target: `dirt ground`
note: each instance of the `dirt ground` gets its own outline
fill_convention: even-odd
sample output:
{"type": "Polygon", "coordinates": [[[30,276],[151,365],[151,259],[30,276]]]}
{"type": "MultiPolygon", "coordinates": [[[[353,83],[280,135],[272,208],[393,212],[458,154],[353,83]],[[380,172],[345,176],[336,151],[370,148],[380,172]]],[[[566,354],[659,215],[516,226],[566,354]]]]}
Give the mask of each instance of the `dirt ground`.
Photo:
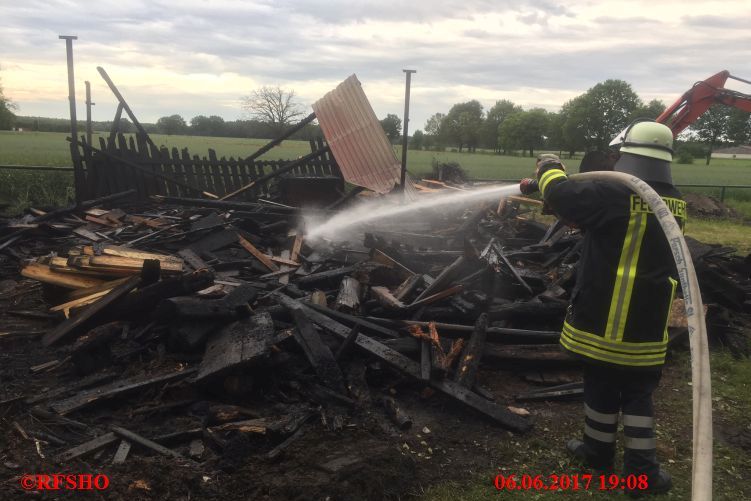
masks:
{"type": "MultiPolygon", "coordinates": [[[[521,437],[505,431],[483,417],[444,396],[427,392],[416,382],[408,381],[374,362],[370,364],[368,382],[373,395],[391,394],[411,417],[414,425],[405,432],[395,428],[377,406],[351,409],[342,429],[332,432],[317,419],[305,424],[303,436],[274,461],[263,458],[265,453],[280,441],[271,437],[239,434],[229,439],[221,455],[207,446],[199,461],[163,458],[135,445],[124,465],[110,464],[117,444],[65,464],[56,464],[53,456],[105,432],[113,422],[148,437],[201,425],[200,404],[151,415],[132,412],[150,403],[187,398],[202,401],[215,398],[179,382],[87,408],[68,416],[89,425],[95,432],[86,436],[79,431],[38,420],[28,412],[28,406],[19,401],[0,403],[0,500],[22,499],[40,494],[22,490],[19,479],[25,474],[76,473],[107,474],[111,485],[103,492],[62,491],[41,495],[45,499],[74,499],[83,495],[96,499],[131,500],[137,499],[186,500],[221,499],[300,500],[460,499],[441,487],[470,485],[478,491],[497,497],[492,484],[494,472],[540,474],[576,472],[576,467],[566,457],[562,447],[567,439],[580,433],[583,410],[580,401],[515,403],[512,397],[536,386],[523,376],[540,369],[565,381],[578,378],[576,367],[564,367],[552,372],[545,368],[485,367],[479,381],[500,402],[529,410],[535,423],[533,431],[521,437]],[[44,430],[69,442],[60,446],[24,438],[14,423],[26,430],[44,430]]],[[[53,349],[42,348],[35,333],[49,326],[49,321],[11,315],[7,311],[41,311],[41,291],[38,287],[13,299],[0,300],[0,317],[4,331],[26,330],[26,336],[0,340],[0,402],[22,395],[27,397],[53,390],[69,377],[55,372],[30,375],[29,367],[60,357],[53,349]]],[[[668,364],[657,397],[660,455],[676,477],[675,499],[690,491],[687,482],[691,454],[690,387],[687,354],[683,353],[668,364]]],[[[735,492],[751,498],[751,470],[747,456],[751,448],[748,413],[741,417],[731,398],[728,411],[716,413],[717,439],[723,459],[719,458],[720,482],[737,484],[735,492]]],[[[168,354],[157,358],[159,366],[138,366],[138,359],[117,370],[153,371],[182,361],[168,354]]],[[[268,405],[272,396],[261,391],[237,403],[247,406],[268,405]]],[[[187,457],[186,443],[172,446],[187,457]]],[[[739,406],[747,409],[751,398],[746,398],[739,406]]]]}

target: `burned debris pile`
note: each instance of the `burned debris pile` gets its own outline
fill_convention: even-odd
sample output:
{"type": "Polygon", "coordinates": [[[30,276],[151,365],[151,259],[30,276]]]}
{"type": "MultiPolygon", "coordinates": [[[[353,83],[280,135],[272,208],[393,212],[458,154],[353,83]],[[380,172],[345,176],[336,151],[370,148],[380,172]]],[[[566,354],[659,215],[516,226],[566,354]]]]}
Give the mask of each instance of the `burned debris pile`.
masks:
{"type": "MultiPolygon", "coordinates": [[[[548,224],[531,215],[535,201],[510,196],[498,203],[442,211],[428,219],[422,213],[387,225],[366,227],[358,240],[307,239],[302,210],[272,202],[235,202],[169,197],[152,204],[132,203],[126,191],[56,212],[35,212],[0,227],[0,282],[2,363],[19,371],[5,373],[0,405],[35,418],[17,430],[36,442],[38,451],[63,463],[87,456],[101,462],[125,463],[131,451],[226,468],[223,458],[238,435],[258,441],[253,453],[273,461],[314,425],[335,431],[368,419],[405,431],[413,422],[389,388],[398,383],[421,387],[423,397],[457,402],[472,415],[483,417],[512,432],[526,432],[534,422],[511,403],[582,394],[577,383],[515,395],[494,395],[478,383],[478,372],[486,366],[517,370],[574,364],[558,347],[559,331],[575,279],[581,235],[558,223],[548,224]]],[[[695,241],[693,249],[716,338],[743,354],[747,350],[740,317],[749,310],[749,262],[695,241]]],[[[318,216],[325,219],[334,211],[317,208],[318,216]]],[[[680,340],[680,319],[672,333],[680,340]]],[[[423,189],[441,189],[434,183],[425,183],[423,189]]]]}

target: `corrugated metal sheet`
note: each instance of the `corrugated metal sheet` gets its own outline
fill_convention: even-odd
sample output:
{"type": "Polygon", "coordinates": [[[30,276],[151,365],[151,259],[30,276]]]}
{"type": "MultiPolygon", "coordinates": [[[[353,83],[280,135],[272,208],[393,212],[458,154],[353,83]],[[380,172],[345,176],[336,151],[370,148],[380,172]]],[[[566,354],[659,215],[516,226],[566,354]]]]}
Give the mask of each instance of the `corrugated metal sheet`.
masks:
{"type": "MultiPolygon", "coordinates": [[[[356,76],[353,74],[312,106],[322,131],[346,181],[369,189],[382,194],[386,193],[399,185],[401,165],[356,76]]],[[[407,182],[409,192],[413,191],[411,183],[407,182]]]]}

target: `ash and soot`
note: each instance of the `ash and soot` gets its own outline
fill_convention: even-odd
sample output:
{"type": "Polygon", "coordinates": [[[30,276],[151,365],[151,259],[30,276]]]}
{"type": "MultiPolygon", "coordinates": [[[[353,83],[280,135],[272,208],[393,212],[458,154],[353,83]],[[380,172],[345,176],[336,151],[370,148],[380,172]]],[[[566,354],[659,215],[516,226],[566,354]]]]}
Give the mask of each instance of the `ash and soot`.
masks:
{"type": "MultiPolygon", "coordinates": [[[[349,209],[339,213],[327,220],[322,219],[319,215],[305,215],[305,225],[307,229],[307,238],[312,239],[324,238],[334,240],[341,240],[347,238],[359,229],[359,225],[369,223],[396,224],[400,222],[399,217],[416,214],[422,211],[434,209],[459,209],[470,203],[479,202],[520,194],[519,183],[510,185],[494,185],[470,190],[456,191],[418,196],[416,200],[401,203],[401,194],[392,195],[361,203],[349,209]]],[[[426,214],[425,218],[430,218],[430,214],[426,214]]]]}

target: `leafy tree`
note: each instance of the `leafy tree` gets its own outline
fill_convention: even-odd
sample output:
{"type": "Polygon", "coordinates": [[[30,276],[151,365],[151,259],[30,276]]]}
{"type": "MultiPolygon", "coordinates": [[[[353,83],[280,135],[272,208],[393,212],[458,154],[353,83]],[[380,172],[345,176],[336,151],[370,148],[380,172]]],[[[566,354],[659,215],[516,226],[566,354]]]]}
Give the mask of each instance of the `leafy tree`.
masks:
{"type": "Polygon", "coordinates": [[[187,125],[182,116],[175,114],[176,115],[166,116],[159,118],[156,124],[159,131],[164,134],[171,135],[181,134],[185,133],[187,129],[187,125]]]}
{"type": "Polygon", "coordinates": [[[652,99],[648,104],[639,106],[635,110],[632,115],[632,120],[639,118],[644,118],[655,119],[666,109],[666,105],[662,101],[657,99],[652,99]]]}
{"type": "Polygon", "coordinates": [[[401,119],[397,115],[393,114],[388,114],[385,118],[380,121],[386,135],[391,143],[396,143],[399,139],[401,137],[402,123],[401,119]]]}
{"type": "Polygon", "coordinates": [[[436,113],[428,119],[424,128],[425,138],[425,147],[428,149],[432,148],[437,149],[443,149],[445,142],[445,138],[443,135],[442,123],[446,116],[444,113],[436,113]]]}
{"type": "Polygon", "coordinates": [[[694,122],[690,128],[707,146],[706,157],[706,165],[709,165],[711,158],[711,154],[715,147],[727,136],[730,119],[730,108],[723,105],[716,105],[711,107],[694,122]]]}
{"type": "Polygon", "coordinates": [[[528,111],[521,111],[507,117],[501,124],[499,130],[499,134],[501,145],[505,151],[516,149],[522,149],[529,152],[530,156],[534,156],[534,151],[544,146],[546,135],[549,129],[550,118],[548,112],[541,108],[535,108],[528,111]]]}
{"type": "Polygon", "coordinates": [[[499,145],[506,154],[521,147],[521,143],[520,134],[523,111],[507,116],[504,121],[500,124],[498,132],[499,140],[499,145]]]}
{"type": "Polygon", "coordinates": [[[441,124],[441,128],[449,142],[457,145],[460,153],[465,146],[469,149],[473,151],[475,150],[480,138],[480,134],[484,123],[483,108],[477,99],[463,103],[455,104],[443,120],[441,124]]]}
{"type": "Polygon", "coordinates": [[[522,110],[521,106],[515,104],[509,100],[504,99],[496,101],[493,107],[488,110],[482,130],[482,141],[483,145],[497,152],[500,146],[499,137],[499,128],[503,121],[509,116],[522,110]]]}
{"type": "Polygon", "coordinates": [[[567,151],[570,159],[578,151],[586,149],[586,144],[585,131],[583,122],[586,111],[585,96],[581,95],[565,103],[559,112],[557,122],[561,125],[560,141],[558,147],[563,151],[567,151]]]}
{"type": "MultiPolygon", "coordinates": [[[[119,132],[124,133],[130,133],[136,131],[135,127],[132,123],[128,118],[121,117],[119,123],[118,128],[119,132]]],[[[147,132],[150,132],[147,127],[147,124],[143,124],[144,128],[146,128],[147,132]]],[[[160,131],[161,129],[155,124],[156,131],[160,131]]]]}
{"type": "Polygon", "coordinates": [[[423,148],[425,137],[424,133],[420,130],[416,130],[413,134],[409,142],[409,149],[416,150],[422,150],[423,148]]]}
{"type": "Polygon", "coordinates": [[[439,135],[441,127],[442,122],[446,115],[442,113],[436,113],[428,119],[424,128],[427,135],[435,136],[439,135]]]}
{"type": "Polygon", "coordinates": [[[738,109],[733,109],[729,114],[727,135],[729,140],[736,144],[748,144],[751,140],[751,113],[738,109]]]}
{"type": "Polygon", "coordinates": [[[16,110],[17,106],[9,99],[4,96],[2,84],[0,86],[0,130],[9,130],[13,127],[15,120],[15,115],[12,110],[16,110]]]}
{"type": "Polygon", "coordinates": [[[534,156],[534,150],[541,148],[545,145],[546,135],[549,129],[550,119],[548,112],[544,109],[540,108],[535,108],[522,113],[522,117],[521,124],[522,128],[520,136],[521,145],[525,150],[529,151],[530,156],[534,156]]]}
{"type": "Polygon", "coordinates": [[[190,126],[192,134],[202,136],[224,136],[225,122],[223,118],[215,115],[207,117],[202,115],[191,118],[190,126]]]}
{"type": "Polygon", "coordinates": [[[294,90],[286,90],[279,87],[264,86],[259,89],[254,90],[250,95],[241,97],[242,107],[253,118],[268,125],[275,135],[279,135],[297,118],[303,115],[301,105],[297,102],[294,90]]]}
{"type": "Polygon", "coordinates": [[[575,151],[583,146],[584,149],[606,149],[612,138],[629,124],[636,110],[643,106],[642,102],[626,81],[610,79],[596,85],[580,96],[565,104],[566,120],[563,126],[563,135],[569,151],[575,151]]]}
{"type": "Polygon", "coordinates": [[[563,131],[564,115],[560,112],[557,113],[553,112],[548,112],[548,129],[546,132],[547,138],[547,147],[553,149],[558,149],[562,154],[563,148],[563,131]]]}

